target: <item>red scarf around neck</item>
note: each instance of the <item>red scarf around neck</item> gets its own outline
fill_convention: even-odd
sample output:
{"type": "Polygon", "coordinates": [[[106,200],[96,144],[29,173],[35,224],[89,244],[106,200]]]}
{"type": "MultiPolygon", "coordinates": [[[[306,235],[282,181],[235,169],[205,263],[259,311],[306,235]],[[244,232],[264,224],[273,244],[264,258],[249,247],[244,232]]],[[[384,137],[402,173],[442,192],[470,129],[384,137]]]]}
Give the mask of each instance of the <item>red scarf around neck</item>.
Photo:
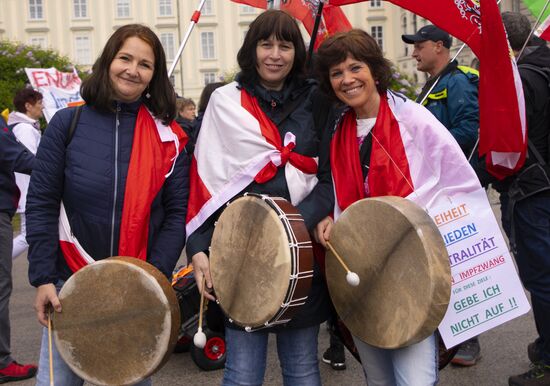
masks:
{"type": "MultiPolygon", "coordinates": [[[[375,124],[369,135],[373,135],[368,177],[368,185],[371,197],[390,195],[404,197],[412,193],[413,189],[409,166],[400,132],[399,124],[390,108],[385,94],[380,95],[380,105],[375,124]]],[[[335,187],[337,203],[342,211],[355,202],[365,197],[364,181],[359,156],[359,147],[357,139],[357,120],[355,113],[351,108],[343,117],[331,142],[331,168],[335,187]]]]}

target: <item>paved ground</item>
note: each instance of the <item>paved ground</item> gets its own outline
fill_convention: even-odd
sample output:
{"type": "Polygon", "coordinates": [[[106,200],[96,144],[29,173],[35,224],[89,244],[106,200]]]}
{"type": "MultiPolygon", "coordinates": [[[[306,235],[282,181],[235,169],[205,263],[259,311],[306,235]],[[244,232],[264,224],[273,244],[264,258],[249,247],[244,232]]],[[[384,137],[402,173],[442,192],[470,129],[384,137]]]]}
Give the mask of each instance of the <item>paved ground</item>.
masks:
{"type": "MultiPolygon", "coordinates": [[[[535,338],[535,330],[531,313],[488,332],[480,337],[483,358],[476,366],[469,368],[460,368],[449,366],[440,373],[440,385],[473,385],[480,386],[507,385],[507,377],[527,370],[529,365],[526,353],[526,344],[535,338]]],[[[12,337],[12,347],[15,358],[21,362],[36,362],[38,357],[41,329],[35,317],[32,305],[35,290],[27,283],[27,263],[25,257],[19,257],[14,264],[14,288],[11,303],[12,337]]],[[[188,353],[173,355],[167,364],[153,378],[155,385],[198,385],[202,386],[219,385],[221,381],[222,371],[204,372],[195,365],[188,353]]],[[[364,385],[365,383],[361,368],[348,353],[347,358],[348,370],[336,372],[323,363],[320,364],[323,384],[329,386],[352,385],[364,385]]],[[[282,385],[281,378],[273,342],[270,342],[268,365],[264,384],[268,386],[282,385]]],[[[322,327],[319,339],[320,355],[328,345],[328,332],[322,327]]],[[[33,381],[12,383],[19,386],[35,385],[33,381]]]]}

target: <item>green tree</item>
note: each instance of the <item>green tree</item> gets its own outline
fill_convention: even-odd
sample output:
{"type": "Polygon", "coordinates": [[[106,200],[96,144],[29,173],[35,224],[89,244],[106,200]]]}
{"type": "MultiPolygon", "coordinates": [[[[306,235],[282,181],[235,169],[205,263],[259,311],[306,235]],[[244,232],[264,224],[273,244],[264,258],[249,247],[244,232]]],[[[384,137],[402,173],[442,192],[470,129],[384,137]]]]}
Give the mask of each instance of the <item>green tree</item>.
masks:
{"type": "MultiPolygon", "coordinates": [[[[73,71],[73,66],[68,58],[52,50],[45,50],[35,46],[30,46],[7,41],[0,41],[0,111],[6,108],[13,110],[13,104],[12,102],[15,92],[24,87],[29,83],[25,71],[25,67],[36,68],[44,68],[55,67],[58,71],[67,72],[73,71]]],[[[79,72],[81,79],[83,74],[79,72]]]]}

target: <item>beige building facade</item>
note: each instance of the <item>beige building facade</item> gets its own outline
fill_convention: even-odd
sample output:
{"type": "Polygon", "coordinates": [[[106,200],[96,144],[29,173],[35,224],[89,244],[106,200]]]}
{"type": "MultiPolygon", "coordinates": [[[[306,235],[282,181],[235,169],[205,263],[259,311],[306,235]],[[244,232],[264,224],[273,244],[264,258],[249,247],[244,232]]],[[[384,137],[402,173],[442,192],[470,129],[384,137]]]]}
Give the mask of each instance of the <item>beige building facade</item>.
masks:
{"type": "MultiPolygon", "coordinates": [[[[0,38],[53,49],[68,57],[76,64],[85,68],[91,67],[109,36],[120,26],[130,23],[142,23],[149,26],[157,33],[166,51],[169,68],[173,63],[182,39],[189,27],[191,17],[201,0],[0,0],[0,38]]],[[[236,55],[249,25],[261,10],[235,3],[229,0],[206,0],[199,22],[194,29],[173,74],[173,82],[178,93],[197,101],[204,85],[221,79],[237,70],[236,55]]],[[[357,4],[342,7],[353,27],[363,28],[377,39],[389,59],[414,80],[423,84],[426,74],[417,72],[414,60],[410,56],[412,48],[401,41],[401,33],[412,33],[427,23],[425,20],[386,1],[372,0],[357,4]]],[[[500,9],[526,11],[520,0],[502,0],[500,9]]],[[[475,65],[475,57],[468,49],[459,57],[461,64],[475,65]]],[[[455,53],[460,45],[457,41],[452,48],[455,53]]]]}

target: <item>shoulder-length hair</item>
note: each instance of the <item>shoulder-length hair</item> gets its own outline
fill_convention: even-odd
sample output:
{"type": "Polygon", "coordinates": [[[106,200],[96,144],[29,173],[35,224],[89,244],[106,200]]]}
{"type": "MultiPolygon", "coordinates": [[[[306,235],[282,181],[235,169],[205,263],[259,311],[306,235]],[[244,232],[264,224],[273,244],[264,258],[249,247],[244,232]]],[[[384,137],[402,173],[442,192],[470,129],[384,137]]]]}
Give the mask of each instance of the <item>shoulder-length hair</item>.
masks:
{"type": "Polygon", "coordinates": [[[257,72],[257,63],[256,48],[259,41],[267,39],[273,35],[279,40],[292,42],[295,50],[295,55],[293,65],[287,78],[301,78],[305,76],[306,48],[299,28],[296,22],[290,15],[283,11],[277,10],[268,10],[259,15],[251,24],[242,45],[237,54],[237,61],[240,67],[241,71],[240,79],[246,83],[256,82],[259,76],[257,72]]]}
{"type": "Polygon", "coordinates": [[[322,90],[335,99],[337,99],[331,85],[329,72],[330,68],[344,61],[350,56],[357,60],[367,64],[371,72],[373,77],[377,82],[376,86],[379,93],[385,93],[389,87],[392,75],[391,62],[384,57],[382,51],[377,43],[369,34],[362,30],[358,29],[353,29],[347,32],[338,33],[330,37],[323,42],[317,51],[316,64],[316,69],[322,90]]]}
{"type": "Polygon", "coordinates": [[[168,76],[165,54],[161,42],[151,29],[141,24],[128,24],[117,29],[108,40],[101,54],[92,67],[92,74],[84,80],[81,89],[81,94],[86,103],[101,111],[112,111],[115,93],[109,77],[109,70],[113,60],[127,39],[131,37],[136,37],[144,41],[152,48],[155,60],[153,76],[147,88],[142,95],[142,100],[155,117],[167,124],[176,116],[176,95],[168,76]],[[150,97],[144,97],[148,93],[150,97]]]}

